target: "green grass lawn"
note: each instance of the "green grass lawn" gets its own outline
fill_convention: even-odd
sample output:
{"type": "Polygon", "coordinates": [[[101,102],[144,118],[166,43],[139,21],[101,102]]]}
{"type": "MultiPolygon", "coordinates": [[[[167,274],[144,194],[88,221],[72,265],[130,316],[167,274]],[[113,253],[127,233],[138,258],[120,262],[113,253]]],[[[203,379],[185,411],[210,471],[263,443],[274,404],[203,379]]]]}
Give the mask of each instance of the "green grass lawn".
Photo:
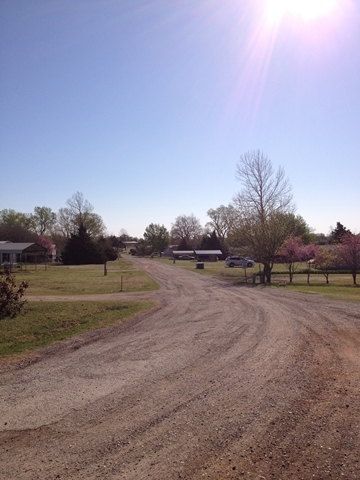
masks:
{"type": "Polygon", "coordinates": [[[154,308],[156,303],[143,301],[139,302],[92,301],[80,302],[27,302],[18,316],[13,319],[7,318],[0,321],[0,357],[17,354],[47,345],[53,344],[77,334],[85,332],[89,330],[102,328],[108,326],[118,325],[125,320],[144,310],[154,308]]]}
{"type": "MultiPolygon", "coordinates": [[[[308,285],[307,280],[307,274],[300,272],[305,271],[307,264],[300,264],[294,275],[293,282],[291,285],[289,282],[289,275],[285,273],[287,268],[284,265],[278,264],[273,267],[272,284],[277,287],[279,280],[284,280],[287,282],[286,287],[287,289],[308,294],[320,294],[329,299],[360,302],[360,285],[354,285],[352,275],[349,273],[333,273],[329,275],[329,282],[327,285],[325,276],[321,272],[317,271],[311,273],[308,285]]],[[[357,280],[360,284],[360,273],[357,280]]]]}
{"type": "MultiPolygon", "coordinates": [[[[40,302],[28,301],[17,317],[0,320],[0,357],[18,354],[61,341],[75,334],[82,333],[90,330],[118,324],[138,313],[155,307],[157,303],[148,301],[99,301],[55,302],[44,301],[40,302]]],[[[122,279],[122,292],[144,292],[159,289],[159,285],[143,271],[137,270],[129,260],[121,258],[116,261],[107,263],[107,275],[104,276],[104,265],[65,266],[59,265],[28,265],[25,271],[15,273],[15,279],[17,286],[23,279],[30,283],[25,296],[30,299],[32,295],[43,295],[58,296],[92,294],[102,294],[120,292],[122,279]]]]}
{"type": "MultiPolygon", "coordinates": [[[[173,264],[173,260],[165,257],[157,257],[152,260],[159,261],[166,264],[172,265],[177,268],[183,268],[188,270],[193,271],[202,275],[218,275],[230,280],[231,281],[238,278],[244,276],[245,270],[239,267],[230,268],[226,266],[224,261],[210,262],[204,262],[204,270],[196,269],[196,261],[192,260],[177,260],[173,264]]],[[[253,273],[257,273],[259,269],[258,263],[257,265],[256,263],[255,268],[247,268],[246,270],[247,276],[252,278],[253,273]]]]}
{"type": "MultiPolygon", "coordinates": [[[[279,280],[284,280],[287,282],[286,289],[310,294],[321,294],[327,298],[340,300],[360,302],[360,286],[354,286],[351,274],[330,274],[329,279],[329,284],[326,284],[326,279],[322,273],[312,273],[310,277],[310,286],[307,282],[307,275],[302,273],[294,273],[293,284],[289,284],[289,277],[286,266],[281,264],[276,264],[273,269],[271,288],[279,288],[279,280]]],[[[183,268],[197,273],[203,275],[213,275],[235,284],[252,284],[252,278],[254,273],[259,273],[259,264],[256,264],[254,268],[243,269],[238,267],[230,268],[226,266],[224,261],[212,262],[204,262],[204,270],[196,269],[196,261],[188,260],[176,260],[174,265],[172,258],[153,258],[154,261],[160,261],[165,264],[172,265],[176,268],[183,268]]],[[[306,268],[307,264],[300,264],[297,270],[300,272],[306,268]]],[[[259,276],[256,279],[256,285],[259,285],[259,276]]],[[[360,273],[357,281],[360,285],[360,273]]]]}
{"type": "Polygon", "coordinates": [[[306,275],[299,274],[294,276],[292,285],[288,283],[288,277],[282,275],[274,274],[272,278],[272,284],[277,287],[278,285],[278,281],[283,279],[287,281],[286,287],[285,288],[291,291],[301,292],[307,294],[321,294],[326,298],[336,300],[360,302],[360,285],[356,286],[352,284],[352,278],[350,274],[334,274],[329,276],[329,284],[326,284],[325,277],[321,274],[312,275],[310,278],[310,284],[308,284],[306,275]]]}
{"type": "Polygon", "coordinates": [[[38,295],[70,295],[93,294],[100,294],[120,292],[139,292],[150,291],[158,289],[159,285],[149,276],[145,272],[137,270],[129,260],[121,258],[112,262],[107,262],[107,276],[104,275],[104,265],[67,266],[50,264],[46,265],[38,265],[35,270],[34,265],[27,266],[27,269],[16,273],[16,282],[24,280],[30,283],[27,291],[27,296],[38,295]]]}

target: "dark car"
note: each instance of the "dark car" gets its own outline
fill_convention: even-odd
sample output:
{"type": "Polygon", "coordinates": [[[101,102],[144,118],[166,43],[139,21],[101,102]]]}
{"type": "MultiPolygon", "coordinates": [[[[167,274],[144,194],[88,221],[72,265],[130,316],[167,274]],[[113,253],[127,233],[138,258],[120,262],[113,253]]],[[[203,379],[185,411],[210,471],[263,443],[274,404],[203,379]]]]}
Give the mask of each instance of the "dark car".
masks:
{"type": "Polygon", "coordinates": [[[192,256],[188,255],[181,255],[177,258],[180,260],[194,260],[196,259],[192,256]]]}

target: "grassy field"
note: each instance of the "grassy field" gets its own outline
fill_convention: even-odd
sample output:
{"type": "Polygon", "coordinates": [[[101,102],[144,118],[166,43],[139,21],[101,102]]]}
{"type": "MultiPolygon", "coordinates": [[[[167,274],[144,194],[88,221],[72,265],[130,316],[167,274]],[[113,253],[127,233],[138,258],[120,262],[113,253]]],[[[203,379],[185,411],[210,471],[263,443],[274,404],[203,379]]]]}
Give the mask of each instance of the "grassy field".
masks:
{"type": "MultiPolygon", "coordinates": [[[[108,326],[117,325],[138,313],[155,307],[157,303],[148,301],[122,301],[34,302],[28,301],[19,315],[13,319],[7,318],[0,321],[0,357],[15,355],[47,345],[53,344],[79,333],[108,326]]],[[[104,275],[104,265],[71,266],[49,265],[27,266],[26,270],[15,274],[17,286],[22,280],[29,281],[29,287],[25,295],[30,299],[32,295],[47,295],[54,296],[92,294],[102,294],[120,292],[121,287],[123,292],[144,292],[158,289],[159,285],[144,272],[137,270],[129,260],[122,258],[116,261],[107,263],[107,276],[104,275]]]]}
{"type": "MultiPolygon", "coordinates": [[[[226,279],[233,280],[240,276],[244,276],[244,270],[239,267],[230,268],[225,266],[225,261],[209,262],[204,262],[204,270],[196,269],[196,261],[192,260],[177,260],[173,264],[173,259],[166,257],[156,257],[152,259],[155,261],[159,261],[166,264],[171,265],[177,268],[183,268],[188,270],[193,271],[202,275],[217,275],[225,277],[226,279]]],[[[252,277],[253,273],[258,273],[259,266],[255,264],[255,268],[250,268],[246,269],[246,272],[249,277],[252,277]]]]}
{"type": "Polygon", "coordinates": [[[360,304],[360,286],[355,286],[349,283],[349,276],[336,275],[336,278],[330,279],[330,283],[326,285],[325,280],[321,282],[320,278],[315,280],[311,280],[310,286],[307,284],[305,278],[301,279],[301,276],[294,279],[293,284],[287,284],[285,289],[301,292],[307,294],[320,294],[329,299],[335,300],[359,302],[360,304]]]}
{"type": "Polygon", "coordinates": [[[22,311],[15,319],[7,318],[0,321],[0,357],[17,354],[47,345],[53,344],[79,333],[108,326],[118,325],[128,318],[144,310],[154,308],[156,302],[142,302],[89,301],[85,302],[27,302],[22,311]]]}
{"type": "Polygon", "coordinates": [[[120,292],[140,292],[156,290],[160,287],[155,281],[144,272],[136,269],[130,261],[125,258],[121,258],[112,262],[107,262],[107,276],[104,275],[104,265],[65,266],[56,264],[38,265],[35,271],[34,265],[28,266],[26,270],[16,273],[16,279],[18,282],[25,280],[30,283],[27,292],[27,296],[36,295],[67,295],[100,294],[120,292]]]}
{"type": "MultiPolygon", "coordinates": [[[[360,302],[360,286],[354,286],[351,274],[330,274],[329,279],[329,284],[326,284],[326,279],[322,273],[312,273],[310,277],[310,284],[307,284],[307,275],[302,273],[294,273],[293,284],[289,284],[289,276],[285,265],[277,264],[273,267],[272,282],[270,286],[266,286],[266,288],[279,288],[279,280],[286,280],[286,289],[301,292],[308,294],[320,294],[327,298],[340,300],[360,302]]],[[[225,261],[211,262],[204,262],[204,270],[196,269],[196,261],[186,260],[176,260],[175,265],[172,259],[164,258],[155,258],[152,260],[162,262],[166,264],[172,265],[177,268],[183,268],[197,273],[203,275],[211,275],[218,276],[227,281],[237,284],[253,283],[253,273],[259,273],[259,264],[256,264],[254,268],[243,269],[238,267],[230,268],[225,266],[225,261]]],[[[307,265],[303,264],[298,266],[298,271],[304,270],[307,265]]],[[[256,277],[256,284],[259,285],[259,277],[256,277]]],[[[360,285],[360,273],[357,281],[360,285]]]]}

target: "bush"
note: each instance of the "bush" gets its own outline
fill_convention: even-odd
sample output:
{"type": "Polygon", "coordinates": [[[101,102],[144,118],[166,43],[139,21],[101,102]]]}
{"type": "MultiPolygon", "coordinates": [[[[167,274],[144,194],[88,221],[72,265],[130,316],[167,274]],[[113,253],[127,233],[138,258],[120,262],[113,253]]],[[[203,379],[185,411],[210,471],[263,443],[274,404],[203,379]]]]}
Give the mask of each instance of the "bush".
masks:
{"type": "Polygon", "coordinates": [[[22,281],[18,287],[16,286],[15,277],[11,272],[9,268],[5,267],[4,271],[1,273],[0,282],[0,320],[9,317],[14,318],[22,309],[26,301],[24,297],[25,292],[29,285],[28,282],[22,281]]]}

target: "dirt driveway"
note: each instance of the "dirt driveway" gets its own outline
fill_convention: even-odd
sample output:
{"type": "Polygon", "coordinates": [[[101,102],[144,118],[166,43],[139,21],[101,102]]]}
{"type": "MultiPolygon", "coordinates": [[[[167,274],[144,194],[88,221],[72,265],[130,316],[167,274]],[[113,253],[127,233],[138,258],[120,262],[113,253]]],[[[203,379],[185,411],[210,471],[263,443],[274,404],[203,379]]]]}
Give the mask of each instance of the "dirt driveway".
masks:
{"type": "Polygon", "coordinates": [[[146,479],[161,480],[184,479],[360,479],[360,305],[327,301],[317,296],[291,293],[286,290],[231,286],[214,279],[145,259],[135,259],[137,266],[146,269],[162,286],[162,290],[148,295],[161,303],[161,309],[137,318],[119,327],[82,336],[63,345],[42,351],[35,362],[5,370],[0,375],[0,478],[5,480],[38,479],[146,479]]]}

